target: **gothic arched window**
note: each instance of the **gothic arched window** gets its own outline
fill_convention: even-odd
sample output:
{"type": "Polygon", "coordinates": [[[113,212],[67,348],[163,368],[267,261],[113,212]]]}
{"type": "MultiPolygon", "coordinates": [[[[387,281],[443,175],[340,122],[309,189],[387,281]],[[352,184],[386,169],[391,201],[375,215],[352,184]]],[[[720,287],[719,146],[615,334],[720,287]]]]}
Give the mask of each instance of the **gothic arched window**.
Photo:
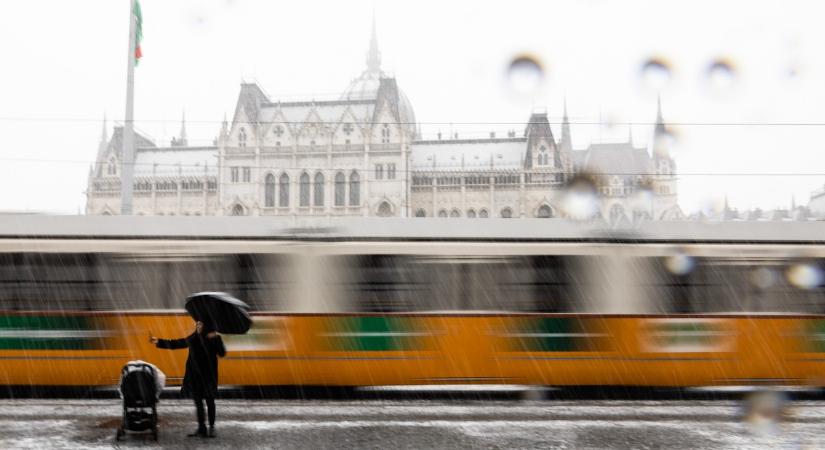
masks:
{"type": "Polygon", "coordinates": [[[310,176],[306,173],[302,173],[299,180],[299,206],[306,207],[310,205],[310,176]]]}
{"type": "Polygon", "coordinates": [[[334,202],[335,206],[344,206],[345,204],[346,176],[340,172],[335,175],[334,202]]]}
{"type": "Polygon", "coordinates": [[[353,171],[350,176],[350,183],[349,202],[350,206],[360,206],[360,178],[357,172],[353,171]]]}
{"type": "Polygon", "coordinates": [[[383,201],[379,206],[377,213],[378,217],[389,217],[393,215],[392,206],[387,201],[383,201]]]}
{"type": "Polygon", "coordinates": [[[439,209],[438,216],[440,218],[444,218],[448,217],[448,214],[446,210],[442,209],[440,211],[439,209]]]}
{"type": "Polygon", "coordinates": [[[477,216],[476,211],[473,209],[469,209],[467,212],[467,213],[466,217],[471,218],[476,218],[477,216]]]}
{"type": "Polygon", "coordinates": [[[241,216],[245,215],[243,206],[239,204],[237,204],[232,208],[231,215],[234,216],[241,216]]]}
{"type": "Polygon", "coordinates": [[[504,207],[500,212],[500,217],[505,218],[512,218],[512,209],[508,207],[504,207]]]}
{"type": "Polygon", "coordinates": [[[453,218],[458,218],[460,217],[460,213],[457,209],[453,209],[450,213],[450,217],[453,218]]]}
{"type": "Polygon", "coordinates": [[[479,212],[479,218],[488,218],[489,216],[489,214],[487,210],[485,209],[481,209],[479,212]]]}
{"type": "Polygon", "coordinates": [[[540,218],[551,218],[553,217],[552,210],[548,205],[543,205],[538,209],[537,213],[537,217],[540,218]]]}
{"type": "Polygon", "coordinates": [[[415,217],[426,217],[426,213],[425,210],[418,208],[415,213],[415,217]]]}
{"type": "Polygon", "coordinates": [[[246,147],[246,143],[247,135],[245,129],[246,128],[241,127],[239,131],[238,138],[238,144],[240,148],[244,148],[246,147]]]}
{"type": "Polygon", "coordinates": [[[322,173],[318,172],[314,178],[314,206],[324,206],[324,177],[322,173]]]}
{"type": "Polygon", "coordinates": [[[284,172],[279,179],[279,207],[288,207],[289,205],[290,190],[289,181],[290,183],[289,176],[284,172]]]}
{"type": "Polygon", "coordinates": [[[265,207],[275,207],[275,188],[276,190],[275,182],[275,178],[273,174],[268,174],[265,179],[265,207]]]}
{"type": "Polygon", "coordinates": [[[381,132],[381,142],[384,143],[389,143],[390,139],[390,131],[389,124],[384,123],[381,132]]]}
{"type": "Polygon", "coordinates": [[[611,223],[615,223],[622,220],[626,220],[624,209],[620,204],[614,204],[611,208],[609,212],[609,218],[611,223]]]}

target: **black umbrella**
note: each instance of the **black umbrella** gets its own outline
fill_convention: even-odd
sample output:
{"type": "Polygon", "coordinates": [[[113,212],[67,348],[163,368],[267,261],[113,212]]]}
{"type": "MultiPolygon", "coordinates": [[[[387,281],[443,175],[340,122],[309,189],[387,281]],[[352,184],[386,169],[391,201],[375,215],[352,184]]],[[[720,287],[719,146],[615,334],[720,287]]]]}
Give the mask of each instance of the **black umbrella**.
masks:
{"type": "Polygon", "coordinates": [[[203,322],[207,328],[226,334],[245,334],[249,329],[252,322],[249,312],[249,306],[244,302],[225,293],[215,292],[202,292],[190,295],[186,300],[185,308],[195,320],[203,322]]]}

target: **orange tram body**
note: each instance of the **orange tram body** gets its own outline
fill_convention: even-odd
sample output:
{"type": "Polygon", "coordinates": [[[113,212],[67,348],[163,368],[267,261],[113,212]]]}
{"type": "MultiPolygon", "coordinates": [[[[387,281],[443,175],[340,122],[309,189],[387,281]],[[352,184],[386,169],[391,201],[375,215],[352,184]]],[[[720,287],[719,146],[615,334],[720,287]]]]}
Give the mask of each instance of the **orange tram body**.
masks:
{"type": "MultiPolygon", "coordinates": [[[[119,226],[126,218],[73,218],[65,225],[27,216],[15,227],[0,228],[0,386],[110,386],[116,384],[123,363],[136,359],[152,362],[167,374],[170,385],[181,382],[187,352],[158,350],[147,341],[150,334],[169,339],[192,333],[193,321],[180,308],[184,297],[193,291],[226,290],[252,304],[254,320],[250,334],[225,337],[228,353],[220,365],[220,384],[237,386],[314,385],[356,386],[387,385],[472,384],[678,386],[770,385],[822,387],[825,383],[825,300],[821,270],[825,247],[810,237],[825,231],[820,224],[736,224],[740,227],[691,225],[680,230],[673,224],[607,233],[564,222],[532,220],[481,236],[467,236],[447,229],[383,220],[334,229],[307,228],[275,230],[251,219],[196,218],[206,223],[203,232],[188,232],[197,221],[144,217],[125,232],[119,226]],[[231,237],[209,229],[226,229],[226,222],[242,224],[231,237]]],[[[490,228],[507,221],[490,220],[490,228]]]]}

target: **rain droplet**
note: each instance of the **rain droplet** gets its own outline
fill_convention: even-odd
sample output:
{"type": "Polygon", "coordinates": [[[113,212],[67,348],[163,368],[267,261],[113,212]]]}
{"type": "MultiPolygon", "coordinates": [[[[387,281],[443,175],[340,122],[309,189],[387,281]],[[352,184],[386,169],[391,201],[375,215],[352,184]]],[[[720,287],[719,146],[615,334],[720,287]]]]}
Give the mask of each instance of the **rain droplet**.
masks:
{"type": "Polygon", "coordinates": [[[689,273],[693,270],[695,264],[692,257],[683,253],[677,253],[666,258],[665,263],[666,269],[673,274],[678,275],[685,275],[689,273]]]}
{"type": "Polygon", "coordinates": [[[707,81],[710,88],[715,91],[723,91],[732,88],[735,82],[736,76],[736,71],[733,64],[724,59],[717,59],[708,66],[707,73],[707,81]]]}
{"type": "Polygon", "coordinates": [[[798,287],[806,289],[812,289],[822,284],[823,278],[823,274],[820,268],[811,264],[796,264],[789,268],[786,273],[787,278],[790,283],[798,287]]]}
{"type": "Polygon", "coordinates": [[[794,62],[788,64],[784,71],[785,78],[790,81],[795,81],[799,79],[801,75],[802,70],[799,64],[794,62]]]}
{"type": "Polygon", "coordinates": [[[601,115],[600,120],[600,124],[604,132],[612,132],[616,130],[620,122],[620,120],[618,116],[612,113],[606,113],[601,115]]]}
{"type": "Polygon", "coordinates": [[[670,82],[672,71],[669,64],[663,58],[653,57],[644,62],[641,69],[641,78],[644,86],[653,90],[658,91],[665,87],[670,82]]]}
{"type": "Polygon", "coordinates": [[[583,176],[577,176],[570,181],[562,200],[562,207],[567,216],[573,220],[587,221],[594,218],[599,213],[599,201],[595,184],[589,177],[583,176]]]}
{"type": "Polygon", "coordinates": [[[655,135],[654,146],[655,151],[660,151],[672,157],[678,156],[676,153],[681,149],[680,140],[681,131],[673,125],[666,125],[664,133],[655,135]]]}
{"type": "Polygon", "coordinates": [[[522,94],[531,94],[538,90],[542,84],[544,79],[544,70],[542,65],[536,57],[528,54],[522,54],[515,57],[511,62],[507,70],[507,78],[512,89],[516,92],[522,94]]]}
{"type": "Polygon", "coordinates": [[[725,201],[724,196],[716,195],[712,195],[707,197],[706,197],[701,201],[700,206],[701,219],[706,220],[719,220],[723,217],[723,213],[725,209],[725,201]]]}

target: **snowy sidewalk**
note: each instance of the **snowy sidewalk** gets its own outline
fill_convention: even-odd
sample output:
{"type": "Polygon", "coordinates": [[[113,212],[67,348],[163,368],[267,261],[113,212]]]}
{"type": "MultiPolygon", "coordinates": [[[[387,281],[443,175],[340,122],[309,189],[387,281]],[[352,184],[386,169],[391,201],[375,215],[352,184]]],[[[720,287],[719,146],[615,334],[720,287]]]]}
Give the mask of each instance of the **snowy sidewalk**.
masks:
{"type": "MultiPolygon", "coordinates": [[[[190,448],[199,447],[236,449],[243,448],[390,448],[394,450],[428,448],[609,448],[646,447],[688,448],[797,447],[824,448],[825,439],[822,432],[825,416],[825,402],[797,402],[794,406],[792,419],[776,432],[756,432],[738,420],[738,404],[725,401],[553,401],[531,402],[429,401],[312,401],[290,400],[219,400],[218,405],[218,439],[204,440],[184,437],[194,429],[194,409],[188,400],[164,400],[159,404],[160,438],[158,444],[136,436],[118,444],[122,448],[139,447],[190,448]]],[[[120,419],[121,406],[117,400],[0,400],[0,448],[110,448],[116,445],[114,431],[120,419]]]]}

